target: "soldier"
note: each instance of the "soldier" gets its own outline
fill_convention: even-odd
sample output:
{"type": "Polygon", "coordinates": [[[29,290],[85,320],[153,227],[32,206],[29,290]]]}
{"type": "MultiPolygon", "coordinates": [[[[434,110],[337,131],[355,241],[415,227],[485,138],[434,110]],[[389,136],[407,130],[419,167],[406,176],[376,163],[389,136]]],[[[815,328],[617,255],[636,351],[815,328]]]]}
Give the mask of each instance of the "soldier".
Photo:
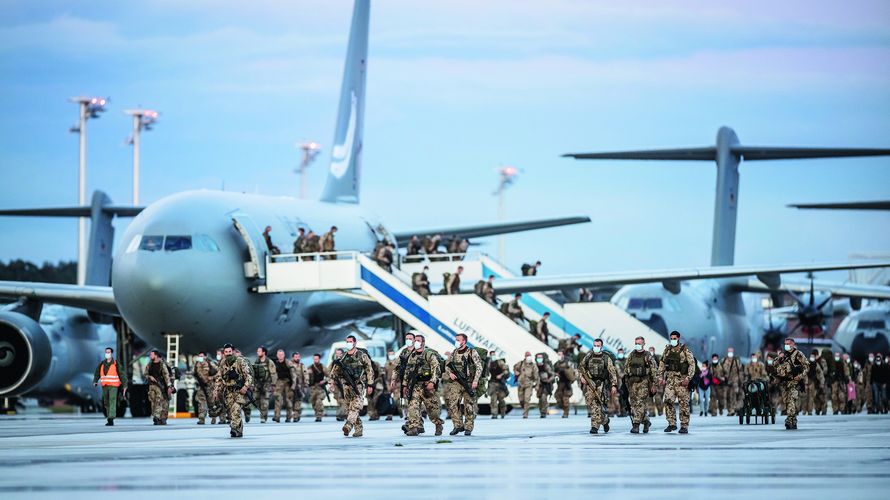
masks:
{"type": "Polygon", "coordinates": [[[728,416],[735,416],[737,410],[742,396],[741,391],[741,385],[743,381],[743,366],[739,359],[734,356],[734,347],[728,347],[726,356],[721,363],[722,370],[726,379],[726,383],[724,391],[725,405],[728,416]]]}
{"type": "Polygon", "coordinates": [[[712,379],[716,382],[712,386],[712,396],[710,402],[710,414],[715,417],[718,413],[722,416],[725,405],[725,392],[727,381],[723,367],[719,362],[719,357],[716,352],[711,355],[711,363],[709,367],[712,379]]]}
{"type": "Polygon", "coordinates": [[[485,283],[483,287],[482,294],[482,298],[487,302],[493,306],[496,306],[496,302],[497,302],[495,289],[493,284],[495,277],[494,275],[490,275],[485,283]]]}
{"type": "Polygon", "coordinates": [[[831,379],[831,397],[833,414],[837,415],[843,411],[846,404],[847,392],[847,384],[850,379],[850,374],[849,365],[842,361],[840,353],[835,353],[831,379]]]}
{"type": "Polygon", "coordinates": [[[337,406],[336,415],[336,421],[345,421],[347,412],[346,404],[346,400],[343,393],[343,389],[339,381],[333,379],[330,375],[334,366],[334,362],[343,356],[343,349],[337,348],[328,367],[329,380],[333,383],[329,387],[337,406]]]}
{"type": "Polygon", "coordinates": [[[884,356],[877,352],[875,355],[874,367],[872,371],[870,379],[874,409],[874,412],[878,414],[886,414],[888,411],[888,383],[890,383],[890,366],[888,366],[888,359],[890,356],[884,356]]]}
{"type": "Polygon", "coordinates": [[[535,337],[543,343],[547,344],[550,333],[549,332],[549,328],[548,321],[550,317],[550,312],[545,312],[535,326],[535,337]]]}
{"type": "Polygon", "coordinates": [[[128,384],[127,374],[125,369],[119,369],[119,365],[113,357],[113,348],[106,346],[104,354],[104,359],[97,367],[94,374],[93,385],[97,386],[101,384],[102,390],[102,399],[106,417],[106,426],[114,426],[113,422],[116,417],[117,411],[118,392],[121,391],[121,397],[125,397],[128,384]]]}
{"type": "Polygon", "coordinates": [[[808,375],[809,364],[805,356],[796,348],[794,339],[786,338],[784,342],[784,353],[775,365],[775,374],[780,383],[786,415],[785,426],[787,430],[796,430],[798,409],[797,405],[799,396],[798,392],[800,380],[808,375]]]}
{"type": "Polygon", "coordinates": [[[509,376],[509,368],[505,360],[495,358],[496,351],[489,351],[489,376],[488,393],[490,400],[491,414],[491,418],[495,419],[499,416],[503,419],[506,412],[506,403],[505,399],[508,394],[506,380],[509,376]]]}
{"type": "Polygon", "coordinates": [[[541,261],[536,261],[535,265],[531,265],[525,262],[521,267],[521,271],[523,276],[535,276],[537,273],[537,269],[541,266],[541,261]]]}
{"type": "Polygon", "coordinates": [[[518,395],[523,414],[524,419],[528,418],[530,398],[538,382],[538,370],[537,366],[531,358],[531,353],[527,351],[523,361],[518,362],[514,365],[513,369],[518,385],[518,395]]]}
{"type": "MultiPolygon", "coordinates": [[[[404,339],[404,348],[400,351],[392,379],[390,383],[390,391],[401,399],[403,394],[402,385],[404,381],[404,376],[407,365],[407,360],[414,349],[415,335],[416,331],[412,330],[405,334],[404,339]]],[[[403,418],[407,418],[407,406],[402,404],[400,400],[399,404],[400,410],[400,414],[403,418]]]]}
{"type": "Polygon", "coordinates": [[[473,430],[476,413],[476,392],[483,370],[482,361],[478,352],[466,345],[467,339],[466,334],[458,333],[456,336],[455,349],[447,359],[446,364],[446,376],[455,383],[449,384],[445,392],[445,400],[454,427],[449,435],[455,435],[463,431],[466,436],[470,436],[473,430]]]}
{"type": "Polygon", "coordinates": [[[523,309],[520,305],[520,302],[522,295],[521,293],[516,293],[513,300],[507,303],[505,310],[505,314],[512,320],[518,324],[521,324],[521,322],[526,320],[523,309]]]}
{"type": "Polygon", "coordinates": [[[392,242],[386,242],[377,249],[374,255],[374,260],[380,267],[388,272],[392,273],[392,265],[394,261],[392,242]]]}
{"type": "Polygon", "coordinates": [[[283,404],[286,414],[286,423],[290,423],[292,419],[293,395],[293,386],[296,375],[296,371],[294,366],[291,361],[286,359],[284,349],[278,349],[276,353],[276,357],[273,361],[274,370],[276,375],[276,380],[274,388],[274,394],[275,400],[273,421],[280,424],[281,409],[283,404]]]}
{"type": "Polygon", "coordinates": [[[813,350],[809,357],[809,364],[806,376],[804,379],[805,385],[805,395],[802,407],[802,412],[808,415],[812,415],[814,411],[818,414],[816,407],[817,393],[820,387],[824,386],[824,375],[818,362],[818,350],[813,350]]]}
{"type": "Polygon", "coordinates": [[[150,361],[146,366],[144,370],[144,378],[149,381],[149,385],[148,398],[151,406],[154,425],[166,425],[168,414],[168,401],[173,392],[173,386],[167,366],[163,361],[158,350],[155,349],[150,352],[150,361]]]}
{"type": "Polygon", "coordinates": [[[654,357],[644,349],[645,343],[644,337],[640,336],[635,339],[634,349],[629,356],[625,365],[625,383],[627,387],[632,423],[631,433],[639,433],[639,425],[643,424],[643,433],[648,433],[651,422],[646,412],[647,404],[656,391],[656,377],[657,367],[654,357]]]}
{"type": "Polygon", "coordinates": [[[689,382],[695,374],[695,361],[694,357],[685,344],[680,343],[680,333],[673,330],[670,334],[670,345],[665,348],[658,369],[658,378],[661,384],[666,385],[664,401],[666,416],[669,424],[664,432],[671,432],[677,429],[676,422],[675,404],[679,404],[680,426],[679,434],[687,434],[690,416],[690,401],[688,387],[689,382]]]}
{"type": "Polygon", "coordinates": [[[410,240],[407,246],[406,255],[419,255],[423,247],[422,246],[420,240],[417,235],[413,235],[410,240]]]}
{"type": "Polygon", "coordinates": [[[616,416],[623,417],[627,416],[626,412],[626,408],[622,401],[624,373],[624,365],[626,360],[625,356],[625,352],[623,348],[618,348],[614,363],[617,375],[618,384],[618,390],[614,393],[609,394],[608,409],[609,416],[616,416]]]}
{"type": "MultiPolygon", "coordinates": [[[[261,345],[257,350],[257,358],[252,367],[253,371],[255,387],[254,393],[261,419],[261,423],[265,423],[267,419],[269,411],[269,399],[273,393],[277,383],[277,374],[274,363],[267,357],[267,348],[261,345]]],[[[250,411],[249,406],[245,406],[245,411],[248,415],[250,411]]],[[[249,417],[245,420],[249,421],[249,417]]]]}
{"type": "Polygon", "coordinates": [[[775,366],[779,357],[778,353],[772,352],[768,352],[766,358],[766,371],[769,382],[769,393],[772,405],[778,412],[780,403],[779,400],[780,392],[777,380],[775,374],[775,366]]]}
{"type": "Polygon", "coordinates": [[[563,351],[567,360],[575,364],[579,361],[578,356],[580,352],[580,341],[581,335],[578,332],[570,337],[559,340],[558,345],[558,349],[563,351]]]}
{"type": "Polygon", "coordinates": [[[321,363],[321,354],[313,354],[313,362],[308,369],[308,378],[310,389],[309,401],[314,410],[316,422],[321,422],[324,414],[324,399],[329,397],[326,388],[328,372],[327,368],[321,363]]]}
{"type": "Polygon", "coordinates": [[[273,244],[271,237],[271,226],[266,226],[263,235],[266,244],[270,253],[270,254],[277,255],[281,253],[279,248],[273,244]]]}
{"type": "Polygon", "coordinates": [[[368,399],[367,410],[369,421],[376,421],[380,418],[378,409],[377,409],[379,401],[384,394],[384,376],[383,369],[374,360],[370,360],[373,366],[373,373],[377,375],[371,383],[373,390],[368,399]]]}
{"type": "Polygon", "coordinates": [[[422,416],[422,410],[425,409],[430,420],[435,426],[435,435],[439,436],[443,433],[444,421],[440,418],[441,404],[436,388],[442,378],[442,364],[438,353],[425,347],[425,337],[415,331],[412,335],[413,344],[411,349],[404,349],[400,356],[403,363],[402,374],[398,382],[398,392],[407,402],[407,420],[401,429],[409,436],[416,436],[424,432],[422,416]]]}
{"type": "MultiPolygon", "coordinates": [[[[221,425],[228,423],[227,418],[227,412],[224,406],[224,401],[214,396],[216,381],[216,377],[214,374],[214,381],[210,387],[210,400],[216,403],[218,410],[218,419],[217,423],[221,425]]],[[[216,353],[215,362],[211,360],[211,365],[215,373],[218,373],[218,367],[224,358],[222,349],[218,349],[216,353]]]]}
{"type": "MultiPolygon", "coordinates": [[[[387,361],[383,367],[384,386],[392,395],[393,393],[392,387],[396,376],[398,368],[398,358],[393,350],[389,350],[387,353],[387,361]]],[[[392,410],[401,414],[400,401],[400,395],[396,392],[392,402],[394,406],[392,410]]],[[[393,416],[391,412],[384,420],[391,421],[393,416]]]]}
{"type": "Polygon", "coordinates": [[[224,359],[220,363],[216,380],[217,393],[221,390],[223,394],[215,394],[214,398],[222,397],[225,402],[225,407],[227,411],[231,437],[236,438],[243,437],[242,407],[248,403],[247,395],[253,382],[253,372],[246,358],[237,356],[231,343],[224,345],[224,359]]]}
{"type": "MultiPolygon", "coordinates": [[[[216,375],[217,369],[211,365],[205,356],[205,352],[201,351],[195,359],[194,372],[197,388],[195,396],[197,411],[197,425],[204,425],[210,404],[214,402],[211,395],[214,377],[216,375]]],[[[214,408],[209,411],[211,418],[211,424],[216,424],[217,413],[214,408]]]]}
{"type": "Polygon", "coordinates": [[[293,253],[298,254],[303,253],[306,238],[305,229],[301,227],[298,230],[298,235],[294,242],[293,247],[293,253]]]}
{"type": "Polygon", "coordinates": [[[428,299],[431,293],[428,275],[429,267],[424,265],[422,272],[412,274],[412,289],[425,299],[428,299]]]}
{"type": "MultiPolygon", "coordinates": [[[[656,383],[656,392],[652,399],[652,403],[650,409],[650,416],[659,415],[660,417],[663,413],[663,403],[664,387],[661,385],[656,383]]],[[[657,355],[654,347],[650,347],[649,352],[655,361],[656,367],[660,361],[660,355],[657,355]]]]}
{"type": "Polygon", "coordinates": [[[609,433],[609,419],[606,410],[608,400],[607,391],[612,395],[616,395],[618,391],[618,375],[611,356],[603,352],[603,339],[595,339],[593,345],[592,350],[585,355],[579,366],[579,371],[591,421],[590,434],[597,434],[601,424],[605,433],[609,433]]]}
{"type": "Polygon", "coordinates": [[[447,275],[444,281],[443,293],[447,295],[454,295],[460,293],[460,276],[463,271],[463,266],[458,266],[455,272],[450,274],[446,273],[447,275]]]}
{"type": "Polygon", "coordinates": [[[556,374],[551,363],[543,352],[535,355],[535,360],[538,370],[538,381],[537,392],[540,414],[540,418],[546,418],[548,410],[549,398],[553,390],[553,386],[556,379],[556,374]]]}
{"type": "Polygon", "coordinates": [[[570,401],[573,391],[572,384],[576,381],[577,377],[573,364],[567,360],[563,351],[557,351],[559,359],[554,366],[554,370],[558,377],[555,395],[556,403],[557,407],[563,410],[562,418],[568,418],[570,409],[570,401]]]}
{"type": "MultiPolygon", "coordinates": [[[[335,252],[335,234],[338,230],[336,226],[332,226],[329,231],[322,236],[321,241],[321,252],[335,252]]],[[[335,260],[337,256],[333,255],[325,255],[323,258],[326,260],[335,260]]]]}
{"type": "Polygon", "coordinates": [[[374,369],[371,360],[365,351],[358,349],[356,344],[357,340],[354,335],[348,335],[346,339],[347,349],[340,358],[335,359],[330,374],[331,379],[339,382],[347,411],[346,422],[341,430],[347,438],[352,430],[353,437],[361,437],[363,433],[363,427],[359,414],[364,405],[364,399],[366,395],[370,396],[373,390],[374,369]]]}
{"type": "Polygon", "coordinates": [[[767,377],[764,363],[760,359],[759,354],[755,352],[751,354],[749,363],[745,367],[746,376],[748,381],[759,380],[765,380],[767,377]]]}
{"type": "Polygon", "coordinates": [[[857,393],[862,395],[862,400],[865,404],[868,414],[874,413],[873,408],[873,400],[871,388],[871,374],[873,370],[875,358],[873,353],[869,353],[867,363],[862,367],[861,387],[857,389],[857,393]]]}
{"type": "Polygon", "coordinates": [[[294,367],[295,372],[295,376],[292,388],[293,392],[293,422],[299,422],[302,414],[304,396],[307,394],[309,377],[307,367],[301,363],[301,356],[299,352],[293,352],[291,361],[294,367]]]}

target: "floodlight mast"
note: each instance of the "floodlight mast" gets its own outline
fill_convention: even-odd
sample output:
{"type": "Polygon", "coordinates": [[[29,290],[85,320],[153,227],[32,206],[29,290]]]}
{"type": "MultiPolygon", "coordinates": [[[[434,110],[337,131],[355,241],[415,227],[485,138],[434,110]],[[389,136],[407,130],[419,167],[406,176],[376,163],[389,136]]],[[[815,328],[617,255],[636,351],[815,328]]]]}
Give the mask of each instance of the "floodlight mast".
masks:
{"type": "Polygon", "coordinates": [[[131,110],[124,110],[124,113],[133,117],[133,133],[129,140],[133,147],[133,205],[138,207],[139,203],[140,158],[141,130],[151,130],[151,126],[155,124],[159,115],[157,111],[146,109],[135,109],[131,110]]]}
{"type": "Polygon", "coordinates": [[[307,170],[311,163],[314,161],[321,151],[320,144],[314,141],[309,141],[297,145],[302,150],[302,157],[300,165],[296,170],[300,175],[300,198],[305,200],[306,196],[307,181],[306,176],[307,170]]]}
{"type": "MultiPolygon", "coordinates": [[[[493,194],[498,196],[498,220],[502,222],[505,218],[505,192],[508,187],[514,183],[519,172],[517,168],[513,166],[506,166],[496,169],[500,177],[498,188],[493,194]]],[[[505,246],[504,235],[498,236],[498,258],[502,264],[505,260],[505,246]]]]}
{"type": "MultiPolygon", "coordinates": [[[[91,118],[98,118],[100,113],[104,112],[109,98],[78,96],[68,100],[79,104],[79,119],[78,124],[69,130],[79,134],[79,159],[78,182],[78,202],[80,206],[86,206],[86,142],[87,134],[86,121],[91,118]]],[[[86,218],[80,217],[78,221],[77,279],[77,285],[85,285],[86,263],[86,218]]]]}

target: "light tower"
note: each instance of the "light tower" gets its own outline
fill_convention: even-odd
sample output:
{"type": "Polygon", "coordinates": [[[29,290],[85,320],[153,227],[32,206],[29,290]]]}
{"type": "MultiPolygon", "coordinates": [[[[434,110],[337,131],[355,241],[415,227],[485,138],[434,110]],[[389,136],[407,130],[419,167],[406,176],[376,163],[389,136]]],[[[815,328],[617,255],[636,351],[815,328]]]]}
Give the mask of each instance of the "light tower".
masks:
{"type": "Polygon", "coordinates": [[[141,130],[150,131],[156,122],[159,115],[157,111],[145,109],[133,109],[129,110],[124,110],[124,113],[133,117],[133,131],[127,142],[133,146],[133,206],[139,206],[139,188],[140,146],[141,130]]]}
{"type": "MultiPolygon", "coordinates": [[[[79,120],[78,124],[70,128],[70,132],[79,134],[79,162],[78,185],[78,201],[80,206],[84,206],[86,202],[86,137],[87,133],[86,124],[88,119],[95,119],[104,111],[109,98],[78,96],[68,100],[79,104],[79,120]]],[[[81,217],[78,221],[77,285],[85,285],[86,261],[86,218],[81,217]]]]}
{"type": "Polygon", "coordinates": [[[302,158],[299,167],[294,171],[300,174],[300,199],[306,199],[306,172],[311,163],[314,161],[321,151],[320,144],[314,141],[299,143],[298,146],[302,152],[302,158]]]}
{"type": "MultiPolygon", "coordinates": [[[[519,169],[512,166],[503,166],[496,170],[500,176],[498,189],[492,194],[498,196],[498,220],[503,221],[505,218],[505,198],[504,194],[507,188],[514,183],[519,173],[519,169]]],[[[498,258],[503,263],[505,259],[504,236],[502,235],[498,237],[498,258]]]]}

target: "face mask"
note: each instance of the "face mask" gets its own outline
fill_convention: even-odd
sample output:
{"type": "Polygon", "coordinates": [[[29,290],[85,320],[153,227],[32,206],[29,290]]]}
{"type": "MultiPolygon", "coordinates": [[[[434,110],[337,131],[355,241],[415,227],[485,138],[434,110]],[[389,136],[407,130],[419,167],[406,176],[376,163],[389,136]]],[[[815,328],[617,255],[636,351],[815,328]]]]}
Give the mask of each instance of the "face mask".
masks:
{"type": "Polygon", "coordinates": [[[791,346],[786,344],[786,345],[783,346],[785,351],[789,351],[791,350],[791,346]]]}
{"type": "Polygon", "coordinates": [[[204,357],[197,357],[196,360],[196,362],[200,363],[204,362],[204,357]]]}
{"type": "Polygon", "coordinates": [[[771,358],[767,360],[767,364],[770,365],[774,364],[773,363],[773,358],[772,360],[771,358]]]}
{"type": "Polygon", "coordinates": [[[755,355],[755,357],[752,357],[751,360],[754,364],[755,363],[759,360],[758,359],[755,355]]]}
{"type": "Polygon", "coordinates": [[[623,359],[625,356],[625,354],[623,353],[618,353],[617,356],[618,359],[623,359]]]}
{"type": "Polygon", "coordinates": [[[454,348],[460,349],[462,346],[460,341],[455,341],[454,346],[456,347],[454,348]]]}
{"type": "Polygon", "coordinates": [[[870,355],[868,359],[869,361],[870,362],[874,362],[875,358],[871,356],[870,355]]]}
{"type": "Polygon", "coordinates": [[[638,352],[644,351],[643,350],[643,346],[640,344],[635,344],[635,345],[634,349],[638,352]]]}
{"type": "Polygon", "coordinates": [[[728,352],[727,354],[728,358],[733,358],[734,356],[734,352],[728,352]]]}
{"type": "Polygon", "coordinates": [[[222,356],[219,354],[216,355],[216,360],[219,361],[222,359],[222,356]]]}
{"type": "Polygon", "coordinates": [[[524,359],[526,361],[528,361],[532,358],[529,356],[525,356],[524,359]]]}
{"type": "Polygon", "coordinates": [[[415,341],[413,345],[414,349],[418,349],[417,350],[421,349],[423,345],[421,341],[415,341]]]}
{"type": "Polygon", "coordinates": [[[110,360],[112,358],[112,354],[110,353],[105,353],[104,356],[106,360],[110,360]]]}
{"type": "Polygon", "coordinates": [[[654,356],[655,355],[655,351],[654,350],[650,350],[649,353],[654,356]]]}
{"type": "Polygon", "coordinates": [[[878,359],[877,361],[876,359],[876,364],[879,365],[883,364],[882,363],[882,360],[878,359]]]}
{"type": "Polygon", "coordinates": [[[812,356],[809,358],[810,362],[815,362],[816,360],[817,359],[813,356],[812,356]]]}
{"type": "Polygon", "coordinates": [[[597,346],[593,346],[592,349],[593,352],[595,353],[599,353],[602,351],[602,347],[597,346]]]}
{"type": "Polygon", "coordinates": [[[676,347],[678,344],[678,339],[670,339],[670,344],[672,347],[676,347]]]}
{"type": "Polygon", "coordinates": [[[712,363],[716,365],[718,363],[718,359],[712,359],[712,363]]]}
{"type": "Polygon", "coordinates": [[[538,364],[542,364],[543,362],[543,358],[536,358],[536,363],[538,364]]]}
{"type": "Polygon", "coordinates": [[[840,361],[840,357],[837,356],[834,358],[836,362],[839,362],[840,361]]]}
{"type": "Polygon", "coordinates": [[[413,340],[411,340],[406,338],[405,341],[405,346],[406,346],[410,347],[413,343],[413,340]]]}
{"type": "Polygon", "coordinates": [[[351,342],[349,342],[346,344],[347,350],[352,350],[355,346],[355,344],[351,342]]]}

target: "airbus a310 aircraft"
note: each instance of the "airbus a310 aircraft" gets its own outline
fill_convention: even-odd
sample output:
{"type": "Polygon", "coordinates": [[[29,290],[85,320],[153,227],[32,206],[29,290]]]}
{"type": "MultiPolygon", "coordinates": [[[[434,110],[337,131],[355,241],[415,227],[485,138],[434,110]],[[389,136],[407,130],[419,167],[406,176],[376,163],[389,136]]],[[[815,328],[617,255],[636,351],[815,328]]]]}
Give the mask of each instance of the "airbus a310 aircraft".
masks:
{"type": "MultiPolygon", "coordinates": [[[[281,246],[290,242],[300,227],[321,231],[337,225],[337,249],[368,252],[380,241],[404,242],[410,235],[442,233],[441,227],[393,233],[372,213],[359,205],[369,12],[369,0],[356,0],[354,9],[328,177],[320,201],[209,191],[191,191],[168,196],[142,210],[128,227],[114,258],[110,282],[85,286],[0,281],[0,296],[18,301],[0,314],[0,340],[20,347],[4,356],[11,364],[0,368],[0,396],[21,394],[34,387],[46,372],[57,339],[48,337],[37,321],[41,303],[51,303],[83,308],[98,318],[102,315],[120,316],[149,345],[163,345],[164,333],[182,334],[180,347],[184,353],[216,347],[227,341],[241,345],[295,348],[313,343],[311,326],[336,324],[382,311],[378,303],[338,292],[253,293],[264,280],[264,257],[250,253],[267,248],[259,228],[268,225],[281,246]]],[[[888,266],[890,262],[877,262],[707,268],[616,273],[563,277],[555,286],[544,278],[519,278],[507,280],[514,290],[548,290],[619,283],[678,283],[689,280],[757,275],[776,276],[781,273],[888,266]]],[[[446,232],[475,237],[588,221],[585,217],[449,228],[446,232]]],[[[81,216],[91,207],[0,211],[0,215],[58,215],[81,216]]],[[[120,207],[92,206],[93,218],[132,214],[120,207]]]]}

